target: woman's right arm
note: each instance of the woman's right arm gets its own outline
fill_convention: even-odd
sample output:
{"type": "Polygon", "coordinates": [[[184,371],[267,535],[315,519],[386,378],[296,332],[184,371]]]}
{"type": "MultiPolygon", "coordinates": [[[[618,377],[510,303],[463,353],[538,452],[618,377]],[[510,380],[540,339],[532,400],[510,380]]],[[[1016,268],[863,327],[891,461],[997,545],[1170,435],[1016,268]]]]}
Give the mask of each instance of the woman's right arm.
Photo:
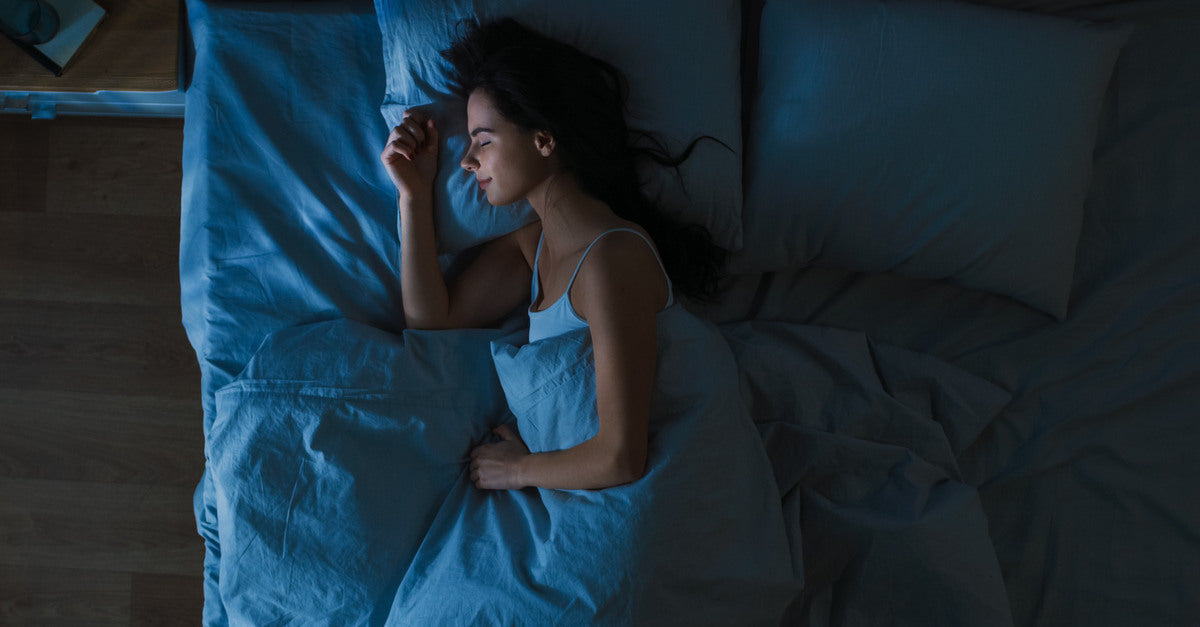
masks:
{"type": "Polygon", "coordinates": [[[401,259],[402,296],[407,327],[417,329],[478,328],[494,324],[520,304],[529,301],[532,274],[522,248],[532,238],[535,242],[541,225],[535,223],[484,244],[479,254],[451,285],[447,286],[437,260],[431,206],[428,200],[413,201],[400,201],[401,259]]]}
{"type": "Polygon", "coordinates": [[[398,207],[401,244],[401,288],[406,327],[417,329],[430,329],[449,328],[449,294],[437,258],[433,223],[431,194],[424,194],[414,197],[401,194],[398,207]]]}
{"type": "Polygon", "coordinates": [[[531,272],[522,248],[528,245],[532,225],[485,244],[480,254],[451,286],[447,286],[437,259],[432,206],[432,187],[437,168],[438,138],[434,122],[417,112],[406,111],[401,125],[393,129],[381,158],[399,193],[398,207],[401,244],[401,287],[406,326],[416,329],[436,329],[478,327],[494,323],[529,297],[531,272]]]}

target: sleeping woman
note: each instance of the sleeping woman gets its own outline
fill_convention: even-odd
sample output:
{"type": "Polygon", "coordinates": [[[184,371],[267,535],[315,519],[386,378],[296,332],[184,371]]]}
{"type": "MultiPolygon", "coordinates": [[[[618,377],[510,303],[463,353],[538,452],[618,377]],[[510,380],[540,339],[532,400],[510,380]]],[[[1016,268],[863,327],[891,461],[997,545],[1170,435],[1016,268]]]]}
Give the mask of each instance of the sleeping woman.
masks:
{"type": "Polygon", "coordinates": [[[411,109],[391,133],[380,157],[399,193],[403,307],[409,329],[471,328],[494,324],[519,305],[529,301],[529,342],[587,327],[593,345],[599,430],[594,437],[570,449],[531,454],[519,435],[505,425],[494,430],[501,440],[472,450],[471,479],[481,489],[516,489],[532,486],[563,489],[598,489],[637,481],[646,470],[651,400],[657,359],[656,315],[674,303],[673,289],[699,299],[713,293],[724,257],[704,227],[679,225],[665,216],[641,189],[637,166],[642,157],[673,167],[685,160],[694,144],[678,157],[669,156],[656,141],[651,149],[633,144],[650,136],[629,129],[624,118],[625,86],[618,69],[562,43],[545,37],[510,19],[474,26],[442,54],[451,63],[460,95],[466,99],[470,145],[460,164],[476,178],[491,205],[501,207],[526,199],[539,218],[525,227],[484,244],[477,258],[447,286],[436,257],[432,197],[440,145],[435,121],[411,109]]]}

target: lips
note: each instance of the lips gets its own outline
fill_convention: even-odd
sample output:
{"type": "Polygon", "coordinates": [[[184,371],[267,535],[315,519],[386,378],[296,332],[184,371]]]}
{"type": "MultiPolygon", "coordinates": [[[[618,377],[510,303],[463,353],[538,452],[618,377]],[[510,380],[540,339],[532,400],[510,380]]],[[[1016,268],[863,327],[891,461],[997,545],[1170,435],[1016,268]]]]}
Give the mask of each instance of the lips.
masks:
{"type": "Polygon", "coordinates": [[[481,189],[486,189],[490,183],[492,179],[476,179],[481,189]]]}

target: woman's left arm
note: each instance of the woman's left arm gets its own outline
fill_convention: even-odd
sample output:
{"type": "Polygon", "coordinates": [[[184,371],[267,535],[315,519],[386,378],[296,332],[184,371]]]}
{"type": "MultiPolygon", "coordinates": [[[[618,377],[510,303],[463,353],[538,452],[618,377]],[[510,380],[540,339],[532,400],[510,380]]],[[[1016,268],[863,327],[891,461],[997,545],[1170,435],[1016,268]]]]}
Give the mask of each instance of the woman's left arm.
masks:
{"type": "Polygon", "coordinates": [[[512,431],[497,430],[505,441],[476,448],[472,453],[472,478],[480,488],[509,489],[531,486],[561,489],[598,489],[636,481],[644,474],[647,456],[650,407],[657,361],[657,336],[656,315],[667,299],[666,284],[652,251],[638,237],[605,237],[589,253],[600,257],[582,268],[571,295],[578,312],[588,320],[593,345],[599,427],[596,436],[570,449],[530,455],[522,442],[512,431]]]}

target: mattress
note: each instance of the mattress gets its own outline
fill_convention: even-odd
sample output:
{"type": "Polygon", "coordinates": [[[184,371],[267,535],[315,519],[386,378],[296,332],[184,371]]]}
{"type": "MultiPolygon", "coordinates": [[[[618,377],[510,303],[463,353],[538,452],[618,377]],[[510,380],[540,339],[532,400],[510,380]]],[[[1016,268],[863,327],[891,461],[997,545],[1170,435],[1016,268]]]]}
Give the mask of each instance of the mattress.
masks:
{"type": "MultiPolygon", "coordinates": [[[[779,328],[858,334],[869,342],[927,355],[1007,392],[1012,399],[989,421],[951,439],[959,480],[975,489],[1013,620],[1016,624],[1194,624],[1200,617],[1200,505],[1193,486],[1199,474],[1200,340],[1200,50],[1200,8],[1183,1],[1101,3],[1001,3],[1023,9],[1134,24],[1105,97],[1069,312],[1062,322],[1006,298],[942,282],[814,268],[728,277],[717,303],[694,311],[718,324],[736,354],[751,357],[779,328]]],[[[394,190],[377,159],[388,131],[378,109],[385,91],[378,29],[371,3],[244,3],[191,1],[187,3],[195,60],[187,96],[180,262],[184,324],[201,365],[207,469],[196,490],[197,527],[205,541],[206,622],[226,617],[220,580],[222,546],[209,435],[217,415],[217,391],[235,383],[271,334],[303,325],[342,320],[394,334],[402,330],[394,190]]],[[[869,606],[842,620],[871,623],[869,606]]],[[[749,376],[769,375],[748,365],[749,376]]]]}

